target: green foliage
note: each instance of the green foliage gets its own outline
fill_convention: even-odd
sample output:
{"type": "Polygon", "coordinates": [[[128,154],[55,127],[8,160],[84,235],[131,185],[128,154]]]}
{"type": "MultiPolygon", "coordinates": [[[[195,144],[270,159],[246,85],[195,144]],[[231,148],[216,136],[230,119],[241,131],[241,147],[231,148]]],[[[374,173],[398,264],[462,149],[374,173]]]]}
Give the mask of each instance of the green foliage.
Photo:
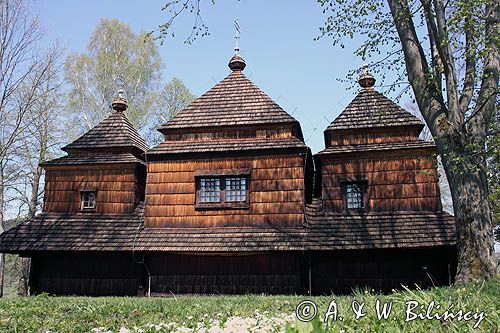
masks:
{"type": "MultiPolygon", "coordinates": [[[[0,300],[0,332],[44,332],[48,330],[55,332],[88,332],[101,326],[101,331],[118,332],[122,327],[138,333],[140,328],[146,332],[171,332],[168,323],[176,323],[184,327],[206,326],[211,319],[223,327],[229,319],[237,316],[243,318],[255,317],[262,314],[270,318],[284,314],[292,316],[298,303],[307,298],[303,296],[259,296],[255,295],[237,296],[184,296],[164,298],[149,298],[108,297],[98,298],[76,297],[49,297],[45,295],[25,298],[9,298],[0,300]]],[[[318,305],[318,315],[324,314],[330,302],[334,299],[338,305],[339,313],[344,315],[343,320],[330,321],[326,324],[322,322],[323,318],[318,316],[312,322],[306,323],[291,320],[282,327],[285,332],[296,333],[341,332],[433,332],[495,332],[500,321],[500,305],[498,295],[500,288],[500,281],[494,279],[489,282],[470,284],[464,286],[435,288],[427,291],[417,290],[405,290],[386,295],[373,294],[367,291],[360,291],[350,296],[335,296],[307,297],[318,305]],[[405,323],[404,303],[409,300],[415,300],[427,304],[433,300],[446,308],[451,304],[461,308],[473,311],[484,311],[485,318],[476,330],[472,329],[474,322],[429,320],[417,320],[405,323]],[[373,309],[376,299],[386,302],[393,302],[396,320],[378,320],[373,309]],[[355,320],[350,310],[353,299],[365,302],[368,316],[355,320]]]]}
{"type": "MultiPolygon", "coordinates": [[[[406,82],[405,75],[404,60],[399,43],[399,38],[393,23],[393,19],[384,0],[365,1],[361,0],[317,0],[326,16],[324,26],[320,27],[320,36],[315,39],[329,38],[335,46],[345,47],[346,40],[351,40],[360,35],[362,41],[355,50],[354,54],[364,61],[371,59],[377,59],[370,65],[370,71],[376,73],[382,82],[388,74],[398,73],[397,81],[406,82]]],[[[347,80],[352,82],[358,78],[358,69],[352,69],[347,74],[347,80]]]]}
{"type": "Polygon", "coordinates": [[[73,135],[78,135],[92,127],[108,115],[111,110],[111,102],[118,89],[122,88],[126,92],[129,105],[127,116],[136,127],[141,130],[147,127],[148,115],[156,105],[161,74],[162,64],[155,41],[144,33],[135,34],[128,25],[115,19],[102,19],[97,26],[89,41],[86,52],[79,54],[71,54],[67,57],[65,65],[65,77],[70,89],[66,108],[73,135]]]}

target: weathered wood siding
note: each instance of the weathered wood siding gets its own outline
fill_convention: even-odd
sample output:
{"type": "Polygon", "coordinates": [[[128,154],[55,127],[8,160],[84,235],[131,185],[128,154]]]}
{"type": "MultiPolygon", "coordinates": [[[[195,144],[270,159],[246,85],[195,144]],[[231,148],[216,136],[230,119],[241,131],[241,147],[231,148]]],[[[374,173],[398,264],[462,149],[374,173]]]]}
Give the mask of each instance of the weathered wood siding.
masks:
{"type": "Polygon", "coordinates": [[[127,214],[133,212],[138,202],[144,198],[145,168],[142,166],[136,166],[132,164],[122,165],[112,164],[108,165],[47,168],[45,177],[44,212],[75,213],[80,211],[80,191],[84,189],[96,188],[97,194],[95,213],[102,214],[127,214]]]}
{"type": "Polygon", "coordinates": [[[226,157],[207,159],[175,160],[148,163],[148,176],[146,192],[146,200],[145,223],[147,227],[204,227],[227,226],[262,226],[269,225],[285,227],[290,226],[298,226],[303,223],[304,203],[304,157],[299,155],[278,155],[274,156],[246,157],[226,157]],[[205,210],[195,208],[195,170],[233,170],[235,169],[250,169],[249,191],[250,195],[250,208],[242,209],[229,209],[225,208],[205,210]]]}
{"type": "Polygon", "coordinates": [[[358,156],[342,157],[338,156],[325,158],[321,161],[322,187],[323,202],[327,211],[340,212],[345,211],[342,188],[342,182],[348,179],[361,179],[367,181],[367,211],[441,211],[441,205],[435,158],[432,154],[421,154],[411,155],[407,152],[401,152],[397,154],[381,153],[367,157],[358,156]]]}
{"type": "Polygon", "coordinates": [[[146,259],[151,275],[151,292],[156,295],[187,294],[243,294],[248,293],[287,294],[302,293],[304,289],[304,274],[301,270],[301,254],[289,253],[271,253],[237,256],[198,255],[156,254],[147,254],[146,259]]]}
{"type": "Polygon", "coordinates": [[[403,142],[414,141],[418,139],[420,130],[418,129],[413,129],[403,128],[399,130],[389,129],[390,130],[376,129],[366,129],[362,131],[353,132],[351,131],[327,131],[325,134],[326,147],[341,145],[351,145],[394,142],[403,142]]]}
{"type": "Polygon", "coordinates": [[[169,130],[163,133],[165,141],[196,141],[205,140],[228,139],[260,138],[290,138],[298,136],[299,130],[297,126],[287,125],[289,126],[275,125],[274,128],[270,128],[253,126],[239,126],[219,127],[214,132],[214,128],[189,129],[189,133],[185,129],[169,130]]]}
{"type": "Polygon", "coordinates": [[[136,296],[144,293],[146,277],[143,266],[134,262],[132,253],[105,253],[89,252],[83,253],[63,252],[61,253],[39,254],[32,256],[30,275],[30,288],[32,293],[36,294],[44,292],[55,295],[114,296],[136,296]]]}
{"type": "Polygon", "coordinates": [[[443,247],[438,247],[422,249],[393,249],[337,251],[311,253],[312,294],[316,295],[327,294],[350,294],[355,288],[362,288],[373,289],[377,292],[389,292],[393,289],[401,289],[401,284],[413,288],[417,285],[424,288],[452,283],[456,270],[456,249],[452,247],[443,247]]]}

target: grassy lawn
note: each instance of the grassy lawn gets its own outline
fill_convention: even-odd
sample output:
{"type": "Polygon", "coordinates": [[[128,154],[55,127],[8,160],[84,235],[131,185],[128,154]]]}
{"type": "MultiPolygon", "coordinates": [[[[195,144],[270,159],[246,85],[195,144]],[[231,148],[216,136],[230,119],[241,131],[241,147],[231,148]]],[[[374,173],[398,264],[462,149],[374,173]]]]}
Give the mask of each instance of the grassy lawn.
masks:
{"type": "MultiPolygon", "coordinates": [[[[7,298],[0,300],[0,332],[7,332],[175,332],[191,332],[246,331],[250,329],[257,331],[313,332],[499,332],[500,318],[500,280],[496,279],[487,283],[480,283],[457,287],[445,287],[422,291],[402,291],[387,295],[378,295],[365,291],[360,291],[351,296],[325,296],[317,297],[295,296],[184,296],[165,298],[127,298],[51,297],[44,295],[26,298],[7,298]],[[417,319],[405,322],[407,318],[407,301],[417,301],[419,305],[410,311],[409,319],[418,314],[425,315],[429,304],[434,300],[436,305],[429,315],[441,315],[453,305],[451,311],[458,316],[454,319],[417,319]],[[312,322],[302,323],[294,318],[295,309],[302,300],[311,300],[317,304],[318,314],[312,322]],[[387,320],[377,318],[375,307],[377,299],[387,303],[392,302],[393,308],[387,320]],[[333,314],[327,324],[321,323],[318,318],[324,319],[326,310],[333,300],[329,310],[333,310],[337,304],[337,320],[333,322],[333,314]],[[359,302],[354,304],[359,309],[360,303],[365,302],[362,312],[367,314],[356,320],[352,307],[353,299],[359,302]],[[462,320],[458,320],[459,309],[463,309],[462,320]],[[480,320],[480,312],[484,312],[484,317],[480,320]]],[[[307,315],[306,310],[300,315],[307,315]]]]}

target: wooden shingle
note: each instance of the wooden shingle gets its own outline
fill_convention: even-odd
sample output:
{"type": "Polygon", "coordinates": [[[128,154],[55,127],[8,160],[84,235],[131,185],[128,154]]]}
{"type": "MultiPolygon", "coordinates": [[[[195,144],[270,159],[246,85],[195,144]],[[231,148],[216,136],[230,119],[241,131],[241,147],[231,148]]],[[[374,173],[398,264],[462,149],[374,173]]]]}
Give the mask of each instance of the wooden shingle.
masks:
{"type": "Polygon", "coordinates": [[[112,114],[79,138],[61,149],[67,152],[74,150],[92,150],[98,148],[108,149],[111,148],[134,148],[142,152],[146,151],[148,147],[144,139],[139,135],[137,131],[122,112],[116,112],[111,113],[112,114]]]}
{"type": "Polygon", "coordinates": [[[412,149],[410,150],[419,149],[430,149],[434,151],[436,148],[435,144],[427,141],[421,140],[416,141],[400,142],[386,142],[365,144],[351,145],[341,145],[331,146],[317,153],[317,155],[331,154],[354,153],[373,151],[386,151],[397,150],[412,149]]]}
{"type": "Polygon", "coordinates": [[[0,252],[13,253],[36,251],[115,251],[204,252],[246,252],[367,249],[398,248],[412,248],[451,245],[456,244],[454,217],[444,212],[380,212],[348,214],[325,213],[317,200],[307,207],[306,223],[305,227],[288,227],[278,228],[266,226],[258,227],[167,228],[144,228],[141,204],[133,215],[64,214],[45,213],[28,222],[19,225],[0,235],[0,252]]]}
{"type": "Polygon", "coordinates": [[[169,129],[213,127],[240,125],[252,125],[273,124],[296,123],[298,126],[298,121],[286,112],[243,74],[241,70],[235,70],[228,76],[207,92],[193,102],[169,121],[158,129],[164,132],[169,129]]]}
{"type": "Polygon", "coordinates": [[[148,151],[147,155],[162,154],[166,153],[171,154],[202,153],[238,151],[264,150],[269,149],[293,149],[297,148],[305,150],[307,147],[302,141],[296,138],[282,139],[256,139],[209,140],[201,141],[166,141],[148,151]]]}
{"type": "Polygon", "coordinates": [[[119,153],[111,154],[97,153],[95,154],[73,154],[65,156],[48,161],[41,164],[41,166],[73,165],[88,164],[103,164],[126,163],[136,163],[145,164],[145,162],[134,155],[130,153],[119,153]]]}
{"type": "Polygon", "coordinates": [[[416,117],[402,108],[379,92],[372,87],[364,87],[351,102],[327,128],[325,131],[357,129],[410,126],[423,128],[424,124],[416,117]]]}

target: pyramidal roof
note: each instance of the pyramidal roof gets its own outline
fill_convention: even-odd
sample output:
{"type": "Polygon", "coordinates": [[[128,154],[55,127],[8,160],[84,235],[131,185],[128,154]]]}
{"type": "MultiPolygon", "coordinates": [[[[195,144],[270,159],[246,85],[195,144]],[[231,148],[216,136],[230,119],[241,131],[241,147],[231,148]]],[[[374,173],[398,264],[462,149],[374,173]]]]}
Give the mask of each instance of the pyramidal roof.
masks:
{"type": "Polygon", "coordinates": [[[276,103],[243,74],[245,62],[238,53],[230,61],[229,66],[233,72],[207,92],[193,102],[169,121],[158,129],[162,130],[188,128],[215,127],[241,125],[255,125],[285,123],[297,123],[297,120],[287,113],[276,103]]]}
{"type": "Polygon", "coordinates": [[[405,110],[373,88],[375,80],[367,71],[358,81],[362,89],[340,115],[327,127],[326,131],[333,130],[345,130],[365,128],[395,127],[406,126],[419,126],[423,128],[424,124],[415,116],[405,110]]]}
{"type": "Polygon", "coordinates": [[[64,151],[77,150],[91,150],[95,148],[117,148],[121,147],[126,148],[135,148],[141,151],[147,151],[148,147],[144,139],[140,136],[136,130],[126,117],[122,111],[115,111],[108,117],[102,121],[97,125],[79,138],[62,148],[64,151]]]}

